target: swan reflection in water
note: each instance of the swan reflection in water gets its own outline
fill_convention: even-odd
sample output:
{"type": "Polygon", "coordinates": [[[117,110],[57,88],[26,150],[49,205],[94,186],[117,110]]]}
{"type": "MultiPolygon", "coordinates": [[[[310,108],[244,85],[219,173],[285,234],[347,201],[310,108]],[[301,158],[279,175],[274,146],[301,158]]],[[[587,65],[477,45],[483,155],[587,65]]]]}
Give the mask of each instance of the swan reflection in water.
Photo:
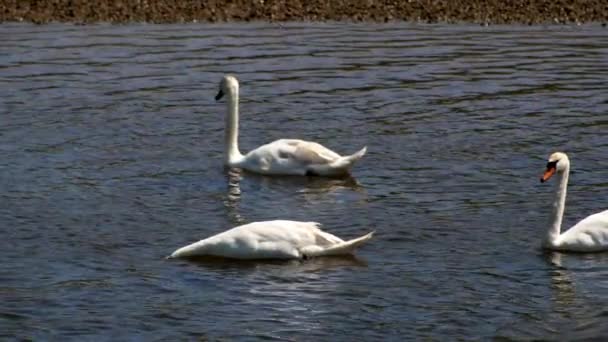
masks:
{"type": "Polygon", "coordinates": [[[608,254],[571,254],[565,254],[558,252],[547,252],[543,254],[547,261],[552,267],[550,271],[552,295],[552,300],[554,307],[554,311],[561,314],[564,326],[577,327],[572,331],[568,329],[568,334],[560,336],[560,339],[571,340],[581,339],[578,333],[584,331],[592,331],[591,335],[598,336],[605,336],[608,331],[605,321],[605,299],[608,292],[608,270],[604,267],[608,262],[608,254]],[[584,330],[576,331],[583,326],[584,330]]]}
{"type": "Polygon", "coordinates": [[[262,186],[271,193],[278,192],[284,193],[285,192],[300,194],[309,202],[313,203],[328,200],[327,195],[338,193],[342,191],[353,191],[362,195],[366,198],[365,188],[354,178],[350,175],[337,178],[314,177],[282,176],[278,176],[270,177],[245,171],[241,169],[232,168],[227,171],[228,179],[228,192],[227,199],[233,208],[239,200],[241,195],[240,182],[244,177],[262,186]]]}
{"type": "Polygon", "coordinates": [[[240,214],[238,208],[241,196],[240,181],[242,178],[240,170],[236,169],[229,169],[227,173],[227,183],[228,189],[227,194],[223,202],[225,207],[227,208],[229,217],[231,222],[238,225],[246,223],[246,221],[240,214]]]}
{"type": "Polygon", "coordinates": [[[551,287],[554,293],[553,296],[554,304],[558,307],[557,310],[567,308],[576,302],[576,294],[573,283],[570,277],[568,270],[562,266],[562,253],[558,252],[545,252],[543,255],[548,263],[554,267],[550,270],[551,282],[551,287]]]}

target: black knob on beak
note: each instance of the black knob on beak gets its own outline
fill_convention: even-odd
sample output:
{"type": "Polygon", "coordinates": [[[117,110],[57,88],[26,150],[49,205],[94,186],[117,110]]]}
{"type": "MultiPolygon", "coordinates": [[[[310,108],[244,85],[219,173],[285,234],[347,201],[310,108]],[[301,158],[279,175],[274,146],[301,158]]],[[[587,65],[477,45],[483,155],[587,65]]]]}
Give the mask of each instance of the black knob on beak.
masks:
{"type": "Polygon", "coordinates": [[[217,101],[221,99],[224,95],[224,92],[220,89],[215,97],[216,102],[217,101]]]}

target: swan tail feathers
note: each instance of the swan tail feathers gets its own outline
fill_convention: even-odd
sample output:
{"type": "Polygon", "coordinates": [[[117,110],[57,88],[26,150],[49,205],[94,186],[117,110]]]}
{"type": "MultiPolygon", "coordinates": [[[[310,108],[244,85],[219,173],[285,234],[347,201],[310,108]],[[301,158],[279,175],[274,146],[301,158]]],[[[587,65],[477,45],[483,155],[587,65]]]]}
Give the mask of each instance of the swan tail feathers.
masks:
{"type": "Polygon", "coordinates": [[[357,238],[342,242],[326,248],[304,248],[301,253],[309,257],[326,256],[331,256],[348,255],[353,254],[355,250],[372,238],[374,231],[357,238]]]}
{"type": "Polygon", "coordinates": [[[339,159],[339,161],[342,161],[351,166],[365,155],[367,150],[367,146],[366,146],[362,148],[362,149],[351,155],[343,157],[344,158],[339,159]]]}
{"type": "Polygon", "coordinates": [[[364,156],[367,151],[367,146],[354,153],[349,156],[342,157],[328,165],[330,170],[342,170],[346,171],[350,169],[356,162],[364,156]]]}

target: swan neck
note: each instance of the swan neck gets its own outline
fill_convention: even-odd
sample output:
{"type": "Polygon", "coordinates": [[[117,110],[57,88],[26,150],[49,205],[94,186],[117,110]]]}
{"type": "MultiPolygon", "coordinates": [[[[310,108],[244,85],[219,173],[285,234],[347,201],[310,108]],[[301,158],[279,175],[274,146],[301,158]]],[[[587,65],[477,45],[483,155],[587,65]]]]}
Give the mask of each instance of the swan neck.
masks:
{"type": "Polygon", "coordinates": [[[239,150],[238,143],[238,133],[239,115],[238,111],[239,99],[238,89],[232,89],[228,95],[227,104],[225,136],[225,160],[224,162],[226,166],[234,166],[239,162],[242,157],[242,155],[239,150]]]}
{"type": "Polygon", "coordinates": [[[560,177],[558,183],[556,184],[550,224],[545,243],[550,246],[556,246],[561,230],[561,226],[565,208],[565,204],[569,174],[569,166],[560,174],[558,174],[560,177]]]}

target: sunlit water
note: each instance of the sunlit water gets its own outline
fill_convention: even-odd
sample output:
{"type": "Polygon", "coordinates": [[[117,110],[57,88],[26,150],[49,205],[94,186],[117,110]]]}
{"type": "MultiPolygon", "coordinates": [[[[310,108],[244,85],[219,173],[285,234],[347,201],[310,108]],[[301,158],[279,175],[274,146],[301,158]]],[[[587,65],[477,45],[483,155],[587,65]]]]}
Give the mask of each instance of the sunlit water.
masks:
{"type": "Polygon", "coordinates": [[[569,153],[572,163],[565,226],[608,207],[608,31],[598,25],[547,27],[341,24],[97,25],[93,26],[1,24],[0,51],[0,337],[33,339],[176,340],[200,339],[371,340],[502,338],[525,339],[608,337],[608,254],[575,255],[541,252],[539,242],[547,223],[552,185],[538,183],[548,154],[558,149],[569,153]],[[260,263],[165,261],[173,249],[239,224],[276,218],[320,221],[329,232],[348,239],[375,229],[377,235],[352,258],[260,263]],[[369,152],[354,169],[352,181],[311,178],[272,178],[227,172],[222,166],[224,104],[213,101],[221,75],[231,72],[241,80],[241,148],[245,151],[278,138],[304,138],[317,141],[341,153],[352,153],[367,144],[369,152]]]}

